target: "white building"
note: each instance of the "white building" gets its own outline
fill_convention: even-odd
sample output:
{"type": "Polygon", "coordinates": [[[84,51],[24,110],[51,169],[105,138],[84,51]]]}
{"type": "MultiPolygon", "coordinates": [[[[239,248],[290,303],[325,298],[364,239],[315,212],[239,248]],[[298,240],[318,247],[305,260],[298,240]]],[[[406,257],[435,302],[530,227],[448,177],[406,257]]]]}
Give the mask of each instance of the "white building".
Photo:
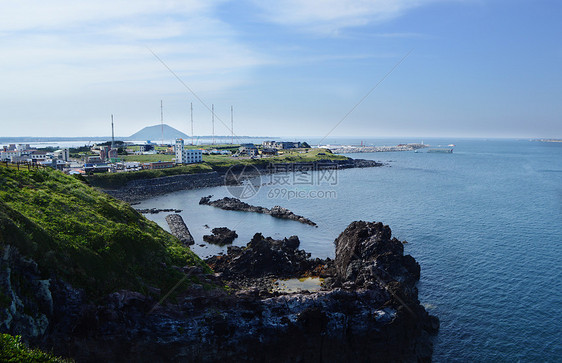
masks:
{"type": "Polygon", "coordinates": [[[69,156],[69,149],[67,148],[64,149],[56,150],[54,153],[55,158],[65,161],[69,161],[70,157],[69,156]]]}
{"type": "Polygon", "coordinates": [[[58,170],[63,170],[67,163],[63,160],[59,159],[52,159],[48,160],[38,161],[37,163],[40,165],[51,167],[58,170]]]}
{"type": "Polygon", "coordinates": [[[15,149],[18,150],[22,151],[31,149],[30,145],[28,144],[17,144],[15,149]]]}
{"type": "Polygon", "coordinates": [[[34,151],[30,154],[31,160],[41,161],[45,160],[50,159],[45,151],[34,151]]]}
{"type": "Polygon", "coordinates": [[[7,160],[13,162],[22,156],[22,151],[12,150],[5,150],[0,152],[0,159],[3,161],[7,160]]]}
{"type": "Polygon", "coordinates": [[[202,150],[198,149],[185,149],[184,140],[182,139],[176,139],[175,148],[174,146],[175,156],[175,162],[178,164],[186,164],[197,163],[202,162],[202,150]]]}

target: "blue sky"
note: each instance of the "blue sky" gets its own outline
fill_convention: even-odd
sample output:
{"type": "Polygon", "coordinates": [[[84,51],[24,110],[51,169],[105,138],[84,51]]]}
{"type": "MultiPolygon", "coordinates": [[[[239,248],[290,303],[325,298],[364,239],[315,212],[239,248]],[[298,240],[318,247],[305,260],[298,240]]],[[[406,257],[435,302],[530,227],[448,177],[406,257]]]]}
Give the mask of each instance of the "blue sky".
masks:
{"type": "Polygon", "coordinates": [[[235,112],[235,135],[325,136],[380,80],[385,79],[329,136],[404,137],[562,137],[562,3],[558,1],[490,0],[301,0],[198,0],[76,1],[48,0],[40,2],[26,0],[3,4],[0,20],[2,136],[102,136],[110,134],[110,114],[115,114],[116,135],[129,135],[143,127],[160,123],[160,99],[164,103],[165,123],[189,133],[189,103],[193,101],[196,135],[211,135],[211,115],[207,107],[214,103],[217,115],[216,134],[231,133],[218,119],[229,125],[231,104],[235,112]],[[151,53],[151,49],[197,95],[198,99],[151,53]]]}

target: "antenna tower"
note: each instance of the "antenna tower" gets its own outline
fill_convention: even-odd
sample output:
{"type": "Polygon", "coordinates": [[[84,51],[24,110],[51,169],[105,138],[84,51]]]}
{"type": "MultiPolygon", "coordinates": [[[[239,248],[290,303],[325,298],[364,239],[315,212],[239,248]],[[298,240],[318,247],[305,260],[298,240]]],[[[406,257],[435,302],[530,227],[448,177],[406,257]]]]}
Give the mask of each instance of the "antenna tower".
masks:
{"type": "Polygon", "coordinates": [[[193,106],[192,101],[190,106],[191,110],[191,137],[192,135],[191,145],[195,144],[194,143],[194,139],[193,122],[193,106]]]}
{"type": "Polygon", "coordinates": [[[214,120],[214,104],[212,104],[212,143],[214,146],[215,142],[215,137],[214,120]]]}
{"type": "Polygon", "coordinates": [[[234,140],[233,122],[233,107],[231,104],[231,144],[234,144],[233,140],[234,140]]]}
{"type": "Polygon", "coordinates": [[[111,114],[111,120],[112,132],[112,136],[111,149],[114,149],[114,125],[113,114],[111,114]]]}
{"type": "Polygon", "coordinates": [[[164,137],[163,118],[163,102],[161,99],[161,145],[165,144],[164,143],[163,141],[164,137]]]}

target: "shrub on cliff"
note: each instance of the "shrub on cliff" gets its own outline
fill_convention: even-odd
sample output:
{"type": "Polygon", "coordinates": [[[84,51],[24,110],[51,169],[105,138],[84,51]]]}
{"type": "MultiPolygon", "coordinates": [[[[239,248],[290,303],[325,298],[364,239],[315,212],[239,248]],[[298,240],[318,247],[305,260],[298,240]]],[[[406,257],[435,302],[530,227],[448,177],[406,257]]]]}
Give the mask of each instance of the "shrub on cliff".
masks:
{"type": "Polygon", "coordinates": [[[18,248],[22,254],[33,259],[38,265],[45,278],[55,275],[75,286],[82,288],[93,298],[122,289],[134,290],[144,293],[155,288],[166,291],[177,283],[184,275],[177,267],[196,265],[208,270],[207,266],[192,252],[171,235],[124,203],[95,190],[79,180],[54,170],[18,171],[0,168],[0,248],[9,244],[18,248]]]}
{"type": "Polygon", "coordinates": [[[56,363],[71,362],[71,361],[60,358],[54,356],[36,349],[30,349],[22,343],[20,336],[13,336],[6,334],[0,334],[0,361],[5,362],[51,362],[56,363]]]}

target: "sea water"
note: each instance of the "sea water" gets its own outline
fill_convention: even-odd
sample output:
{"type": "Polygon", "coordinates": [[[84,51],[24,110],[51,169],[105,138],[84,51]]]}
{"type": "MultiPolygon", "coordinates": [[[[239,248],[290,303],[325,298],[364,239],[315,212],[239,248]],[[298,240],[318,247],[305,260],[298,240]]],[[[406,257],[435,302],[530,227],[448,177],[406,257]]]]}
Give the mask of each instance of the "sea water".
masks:
{"type": "MultiPolygon", "coordinates": [[[[386,167],[339,170],[335,178],[317,172],[296,178],[282,185],[270,176],[263,177],[256,195],[244,201],[266,207],[281,205],[316,222],[318,228],[265,215],[222,210],[198,204],[200,197],[212,194],[216,198],[230,195],[227,188],[222,187],[176,192],[141,202],[140,208],[179,208],[197,243],[192,249],[204,257],[226,249],[202,243],[202,236],[215,227],[228,227],[237,231],[239,236],[234,245],[244,245],[258,232],[278,239],[298,234],[303,248],[316,257],[334,257],[334,239],[354,220],[380,221],[390,226],[395,237],[407,241],[405,252],[412,255],[421,265],[421,279],[418,285],[420,300],[431,314],[437,315],[441,321],[440,333],[434,338],[434,360],[438,362],[453,361],[562,361],[562,144],[523,140],[431,140],[432,144],[457,144],[452,154],[402,152],[348,155],[352,157],[383,161],[386,167]]],[[[147,215],[168,230],[163,214],[147,215]]]]}

